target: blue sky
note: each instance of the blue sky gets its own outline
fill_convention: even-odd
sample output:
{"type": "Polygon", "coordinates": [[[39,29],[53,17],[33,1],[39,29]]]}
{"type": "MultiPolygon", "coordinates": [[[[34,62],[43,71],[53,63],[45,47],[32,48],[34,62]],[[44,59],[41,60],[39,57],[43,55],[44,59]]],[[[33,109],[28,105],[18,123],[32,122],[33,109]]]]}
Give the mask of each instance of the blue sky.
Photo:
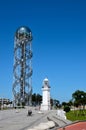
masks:
{"type": "Polygon", "coordinates": [[[3,1],[1,0],[0,3],[0,97],[4,97],[12,99],[13,95],[12,95],[13,73],[13,62],[14,36],[17,28],[23,25],[27,26],[32,30],[33,38],[32,44],[33,56],[32,64],[33,70],[32,80],[33,88],[33,93],[38,93],[42,94],[41,88],[42,86],[43,78],[48,77],[50,83],[51,89],[51,97],[59,100],[60,102],[65,101],[69,101],[72,97],[72,93],[79,89],[80,90],[86,91],[86,4],[85,0],[11,0],[3,1]]]}

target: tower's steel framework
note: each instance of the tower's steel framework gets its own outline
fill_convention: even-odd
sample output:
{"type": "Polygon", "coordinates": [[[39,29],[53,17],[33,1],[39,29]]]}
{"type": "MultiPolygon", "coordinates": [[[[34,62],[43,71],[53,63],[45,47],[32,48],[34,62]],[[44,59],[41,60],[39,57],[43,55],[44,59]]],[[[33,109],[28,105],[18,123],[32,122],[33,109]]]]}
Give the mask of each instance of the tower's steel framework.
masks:
{"type": "Polygon", "coordinates": [[[32,88],[32,54],[33,56],[32,51],[32,33],[30,29],[27,27],[23,26],[19,28],[18,28],[15,34],[14,47],[14,63],[13,72],[14,76],[13,81],[13,92],[15,105],[19,104],[22,105],[22,103],[28,104],[31,105],[32,88]]]}

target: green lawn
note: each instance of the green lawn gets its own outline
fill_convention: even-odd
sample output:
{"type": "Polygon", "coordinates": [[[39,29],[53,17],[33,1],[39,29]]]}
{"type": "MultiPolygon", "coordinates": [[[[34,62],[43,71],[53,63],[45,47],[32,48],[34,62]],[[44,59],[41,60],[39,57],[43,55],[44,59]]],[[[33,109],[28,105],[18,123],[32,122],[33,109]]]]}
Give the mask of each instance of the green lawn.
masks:
{"type": "Polygon", "coordinates": [[[73,110],[71,111],[66,113],[67,119],[71,120],[72,121],[82,120],[86,120],[86,110],[73,110]]]}

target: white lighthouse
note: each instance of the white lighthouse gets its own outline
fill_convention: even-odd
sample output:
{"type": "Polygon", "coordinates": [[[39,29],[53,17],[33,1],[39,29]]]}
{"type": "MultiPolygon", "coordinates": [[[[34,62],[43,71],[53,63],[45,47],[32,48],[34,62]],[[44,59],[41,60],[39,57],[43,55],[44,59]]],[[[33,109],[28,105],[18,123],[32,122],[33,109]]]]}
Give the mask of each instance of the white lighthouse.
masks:
{"type": "Polygon", "coordinates": [[[49,81],[46,77],[43,81],[42,92],[42,99],[41,110],[50,110],[51,107],[50,102],[50,90],[49,81]]]}

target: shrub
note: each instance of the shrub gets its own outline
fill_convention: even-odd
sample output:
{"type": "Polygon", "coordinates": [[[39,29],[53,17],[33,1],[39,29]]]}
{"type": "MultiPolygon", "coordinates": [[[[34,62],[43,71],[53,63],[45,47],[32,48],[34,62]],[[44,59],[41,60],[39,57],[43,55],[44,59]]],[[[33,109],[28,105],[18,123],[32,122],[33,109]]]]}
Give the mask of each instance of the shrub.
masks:
{"type": "Polygon", "coordinates": [[[69,112],[70,111],[70,107],[66,105],[65,107],[64,105],[64,110],[65,112],[69,112]]]}

